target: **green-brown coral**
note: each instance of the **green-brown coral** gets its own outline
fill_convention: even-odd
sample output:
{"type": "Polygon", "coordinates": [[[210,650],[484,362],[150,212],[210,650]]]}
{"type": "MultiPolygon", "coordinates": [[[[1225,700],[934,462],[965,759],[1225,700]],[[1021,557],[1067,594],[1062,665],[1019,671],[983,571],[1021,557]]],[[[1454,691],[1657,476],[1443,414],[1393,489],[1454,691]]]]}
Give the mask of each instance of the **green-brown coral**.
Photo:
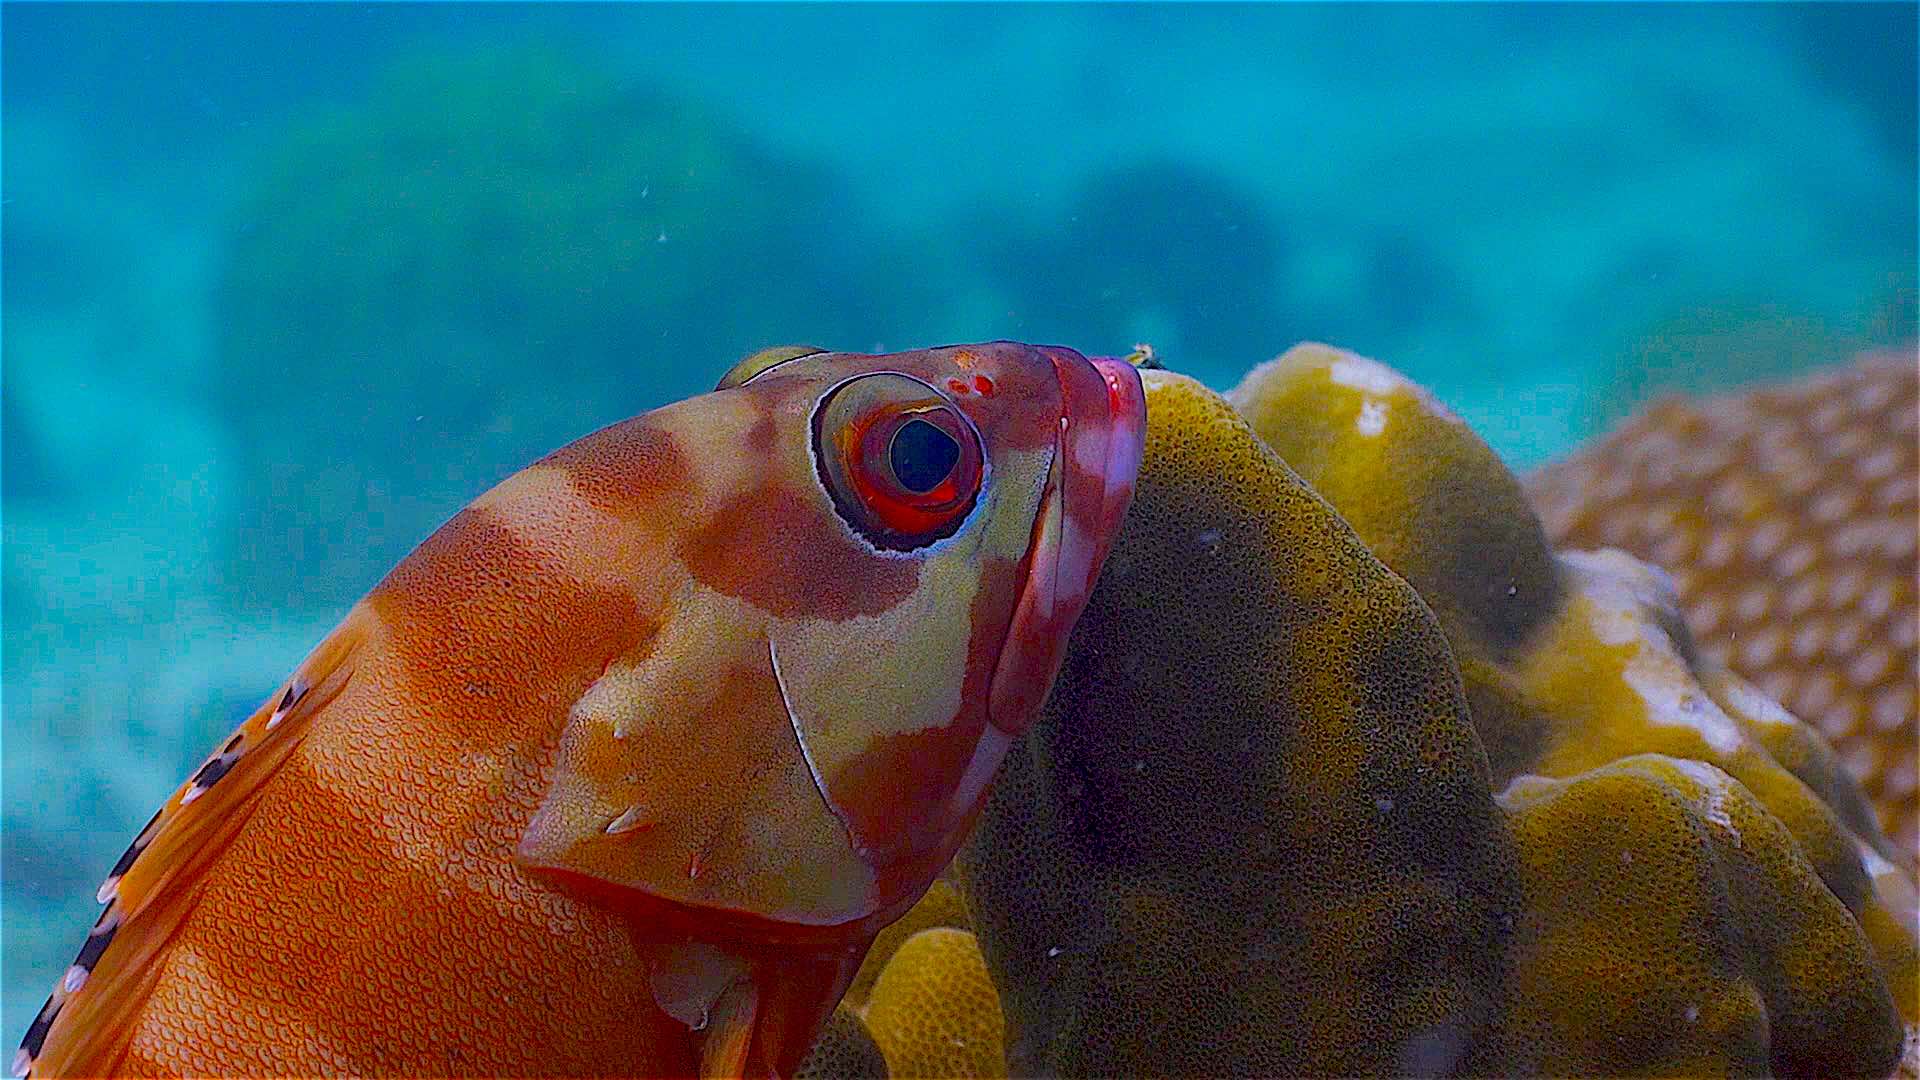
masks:
{"type": "Polygon", "coordinates": [[[1632,756],[1562,780],[1523,776],[1501,794],[1522,858],[1526,917],[1510,961],[1508,1007],[1488,1039],[1503,1072],[1551,1075],[1641,1073],[1700,1075],[1885,1075],[1902,1041],[1887,990],[1858,924],[1821,882],[1785,829],[1741,784],[1711,764],[1652,754],[1632,756]]]}
{"type": "Polygon", "coordinates": [[[1180,377],[1149,376],[1149,443],[1134,502],[1039,726],[1010,757],[963,863],[974,919],[1006,1008],[1013,1073],[1270,1075],[1447,1072],[1459,1064],[1469,1037],[1497,1015],[1504,954],[1518,911],[1514,853],[1505,835],[1443,637],[1416,593],[1367,552],[1352,531],[1213,395],[1180,377]]]}
{"type": "Polygon", "coordinates": [[[1234,397],[1283,453],[1277,457],[1215,396],[1179,377],[1150,378],[1148,451],[1136,499],[1041,723],[1010,759],[962,866],[981,944],[1002,993],[1014,1073],[1115,1074],[1750,1072],[1878,1076],[1892,1070],[1915,993],[1910,896],[1849,782],[1814,735],[1740,681],[1695,657],[1656,574],[1617,556],[1556,556],[1546,545],[1516,482],[1465,428],[1391,371],[1332,350],[1310,350],[1267,368],[1234,397]]]}
{"type": "Polygon", "coordinates": [[[892,1074],[879,1046],[858,1011],[843,1003],[834,1010],[795,1075],[795,1080],[887,1080],[892,1074]]]}
{"type": "Polygon", "coordinates": [[[1792,835],[1797,849],[1873,939],[1905,1016],[1915,1019],[1913,937],[1873,928],[1913,923],[1912,895],[1899,874],[1869,874],[1882,860],[1911,868],[1911,860],[1881,834],[1864,793],[1817,734],[1720,664],[1702,658],[1693,646],[1668,575],[1618,552],[1551,553],[1519,482],[1468,428],[1391,369],[1340,350],[1307,344],[1252,372],[1232,396],[1256,430],[1328,498],[1376,553],[1415,584],[1441,614],[1473,704],[1475,726],[1491,752],[1497,786],[1527,774],[1569,778],[1634,754],[1655,753],[1711,764],[1736,778],[1792,835]],[[1464,506],[1512,520],[1503,528],[1491,527],[1459,509],[1464,506]],[[1509,612],[1530,593],[1551,595],[1553,603],[1526,605],[1524,621],[1509,612]],[[1522,632],[1504,640],[1482,630],[1504,621],[1522,632]]]}

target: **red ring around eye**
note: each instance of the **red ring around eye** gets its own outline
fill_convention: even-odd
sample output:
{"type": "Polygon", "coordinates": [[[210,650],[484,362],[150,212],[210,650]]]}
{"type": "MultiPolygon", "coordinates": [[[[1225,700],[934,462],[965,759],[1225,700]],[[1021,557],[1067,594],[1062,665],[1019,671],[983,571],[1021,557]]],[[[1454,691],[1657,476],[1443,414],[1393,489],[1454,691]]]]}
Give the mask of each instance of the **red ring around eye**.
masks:
{"type": "Polygon", "coordinates": [[[946,405],[893,405],[882,406],[851,424],[843,431],[841,447],[847,464],[847,475],[859,500],[885,530],[904,536],[918,536],[944,528],[966,513],[979,486],[981,464],[977,439],[965,422],[946,405]],[[904,487],[895,475],[889,458],[893,440],[902,427],[915,420],[924,421],[942,430],[959,448],[957,458],[943,480],[921,493],[904,487]]]}
{"type": "Polygon", "coordinates": [[[985,480],[984,444],[974,425],[952,399],[924,381],[901,372],[877,371],[855,376],[830,388],[813,409],[812,428],[815,471],[841,520],[873,546],[896,551],[911,551],[955,534],[966,522],[985,480]]]}

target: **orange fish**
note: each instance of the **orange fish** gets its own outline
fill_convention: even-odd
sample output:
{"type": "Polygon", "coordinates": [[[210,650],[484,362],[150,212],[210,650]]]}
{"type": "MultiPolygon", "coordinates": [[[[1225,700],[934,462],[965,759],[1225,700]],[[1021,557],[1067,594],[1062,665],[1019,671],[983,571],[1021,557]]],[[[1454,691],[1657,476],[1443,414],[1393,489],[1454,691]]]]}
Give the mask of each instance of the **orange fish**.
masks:
{"type": "Polygon", "coordinates": [[[1130,497],[1144,438],[1144,396],[1132,367],[1060,349],[998,343],[879,356],[776,349],[741,362],[716,391],[609,427],[563,448],[478,498],[398,565],[156,814],[98,891],[106,909],[22,1043],[16,1074],[407,1074],[784,1075],[793,1072],[878,931],[920,897],[963,839],[1010,741],[1033,721],[1130,497]]]}

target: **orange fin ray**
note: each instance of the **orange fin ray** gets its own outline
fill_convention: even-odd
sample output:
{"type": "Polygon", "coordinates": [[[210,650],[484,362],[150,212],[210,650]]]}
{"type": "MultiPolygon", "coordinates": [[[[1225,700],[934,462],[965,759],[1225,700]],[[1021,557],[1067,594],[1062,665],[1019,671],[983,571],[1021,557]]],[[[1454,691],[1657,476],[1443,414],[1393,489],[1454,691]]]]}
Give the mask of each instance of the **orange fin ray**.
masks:
{"type": "Polygon", "coordinates": [[[351,615],[300,664],[281,692],[253,713],[162,806],[119,859],[98,892],[105,910],[29,1029],[12,1063],[12,1076],[102,1075],[116,1070],[141,1011],[161,971],[160,957],[196,902],[204,875],[251,815],[264,782],[286,761],[317,717],[352,678],[352,659],[365,635],[356,615],[351,615]]]}
{"type": "Polygon", "coordinates": [[[734,981],[714,1004],[701,1045],[699,1071],[700,1080],[741,1080],[746,1074],[748,1053],[753,1043],[759,1011],[759,992],[753,980],[734,981]]]}

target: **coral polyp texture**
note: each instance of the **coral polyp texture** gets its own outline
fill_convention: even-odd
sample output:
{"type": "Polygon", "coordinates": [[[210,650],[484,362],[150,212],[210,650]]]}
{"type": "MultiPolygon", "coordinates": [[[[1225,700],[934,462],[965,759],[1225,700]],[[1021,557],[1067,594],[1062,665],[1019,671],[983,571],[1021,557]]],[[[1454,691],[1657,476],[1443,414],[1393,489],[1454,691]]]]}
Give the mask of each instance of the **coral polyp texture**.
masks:
{"type": "Polygon", "coordinates": [[[961,892],[951,880],[938,879],[917,904],[878,936],[828,1026],[824,1029],[800,1074],[807,1078],[893,1077],[897,1080],[914,1077],[989,1077],[1005,1075],[1003,1021],[994,989],[969,923],[961,892]]]}
{"type": "Polygon", "coordinates": [[[1904,853],[1920,848],[1920,743],[1916,592],[1920,563],[1920,358],[1912,349],[1877,352],[1796,382],[1701,400],[1671,398],[1658,402],[1591,446],[1535,474],[1527,482],[1550,534],[1562,545],[1624,549],[1673,573],[1684,618],[1703,654],[1743,674],[1829,737],[1874,800],[1884,826],[1904,853]]]}
{"type": "Polygon", "coordinates": [[[1711,764],[1735,777],[1792,833],[1798,849],[1871,937],[1909,1020],[1914,1013],[1912,856],[1878,829],[1865,795],[1817,733],[1694,645],[1669,576],[1618,551],[1552,553],[1516,479],[1473,432],[1418,387],[1383,365],[1336,349],[1309,344],[1253,371],[1232,396],[1259,433],[1356,528],[1362,539],[1429,599],[1449,636],[1497,786],[1526,774],[1568,778],[1633,754],[1658,753],[1711,764]],[[1516,519],[1501,529],[1487,525],[1461,506],[1516,519]],[[1551,603],[1528,602],[1544,592],[1551,603]]]}
{"type": "Polygon", "coordinates": [[[1890,1070],[1902,1039],[1881,978],[1857,925],[1806,862],[1786,829],[1737,780],[1709,764],[1661,755],[1637,755],[1561,780],[1526,775],[1501,795],[1522,859],[1527,922],[1511,960],[1509,1006],[1495,1038],[1512,1071],[1552,1075],[1656,1072],[1686,1075],[1875,1075],[1890,1070]],[[1868,1039],[1865,1045],[1840,1045],[1841,1031],[1868,1039]]]}
{"type": "Polygon", "coordinates": [[[880,1048],[858,1011],[843,1003],[832,1013],[810,1052],[796,1072],[794,1080],[887,1080],[892,1075],[880,1048]]]}
{"type": "Polygon", "coordinates": [[[1004,1071],[1003,1022],[994,987],[974,935],[962,928],[934,927],[917,932],[900,944],[881,972],[865,1009],[865,1020],[895,1078],[953,1078],[994,1076],[1004,1071]]]}
{"type": "Polygon", "coordinates": [[[1133,503],[1040,722],[1006,762],[962,863],[974,923],[1007,1013],[1008,1063],[1013,1075],[1326,1075],[1444,1073],[1460,1067],[1472,1036],[1497,1020],[1509,944],[1520,914],[1516,864],[1441,630],[1415,591],[1369,553],[1351,529],[1246,428],[1225,401],[1187,378],[1148,372],[1148,446],[1133,503]]]}
{"type": "Polygon", "coordinates": [[[970,926],[961,893],[951,880],[944,878],[935,881],[924,896],[903,916],[880,932],[845,994],[844,1002],[863,1010],[882,970],[905,941],[921,931],[941,927],[966,929],[970,926]]]}
{"type": "Polygon", "coordinates": [[[1461,421],[1393,370],[1338,350],[1308,345],[1256,370],[1228,401],[1177,375],[1148,374],[1149,442],[1134,502],[1040,722],[1007,759],[979,828],[957,862],[981,952],[998,988],[1012,1075],[1353,1075],[1687,1073],[1885,1076],[1898,1065],[1916,994],[1911,863],[1878,830],[1864,796],[1815,731],[1694,647],[1665,574],[1621,554],[1555,553],[1517,480],[1461,421]]]}

